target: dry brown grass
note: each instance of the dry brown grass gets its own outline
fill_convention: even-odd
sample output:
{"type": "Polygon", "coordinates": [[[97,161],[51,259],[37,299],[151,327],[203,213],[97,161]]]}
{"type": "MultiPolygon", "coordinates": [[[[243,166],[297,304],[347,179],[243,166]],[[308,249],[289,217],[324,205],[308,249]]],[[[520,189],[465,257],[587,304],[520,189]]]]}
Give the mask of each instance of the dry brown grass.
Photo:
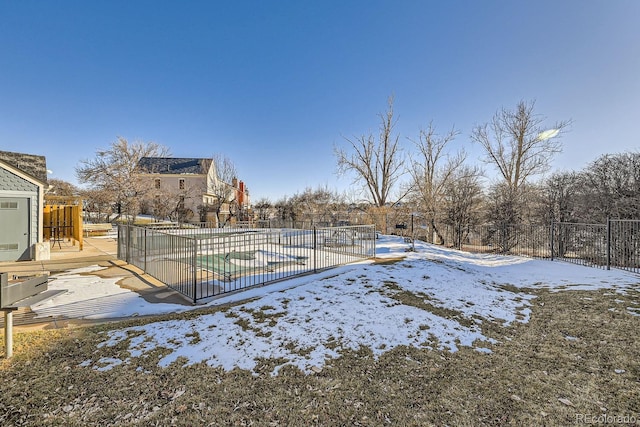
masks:
{"type": "MultiPolygon", "coordinates": [[[[487,335],[500,338],[500,343],[490,346],[493,352],[488,355],[465,347],[454,353],[404,347],[393,349],[376,360],[368,348],[345,352],[314,375],[304,375],[291,366],[285,367],[275,377],[268,374],[283,360],[260,360],[258,375],[238,370],[228,372],[201,364],[183,367],[178,362],[165,369],[157,368],[157,353],[132,365],[121,365],[105,372],[77,366],[85,360],[102,356],[126,357],[126,345],[96,348],[105,336],[100,332],[113,328],[149,322],[149,319],[87,328],[55,330],[16,334],[14,359],[0,361],[0,424],[4,426],[213,425],[299,426],[304,425],[446,425],[467,426],[490,425],[573,425],[580,421],[579,414],[640,417],[640,317],[630,315],[626,307],[640,305],[638,291],[622,295],[604,291],[567,291],[558,293],[531,291],[539,297],[534,299],[530,322],[507,327],[485,322],[487,335]]],[[[200,313],[186,313],[170,317],[196,316],[200,313]]]]}

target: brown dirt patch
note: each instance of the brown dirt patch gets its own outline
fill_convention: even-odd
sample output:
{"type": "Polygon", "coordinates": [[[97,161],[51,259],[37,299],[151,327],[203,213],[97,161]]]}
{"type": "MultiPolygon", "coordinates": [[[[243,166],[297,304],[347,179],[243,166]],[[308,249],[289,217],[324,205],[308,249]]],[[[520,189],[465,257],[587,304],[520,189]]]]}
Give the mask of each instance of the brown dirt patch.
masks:
{"type": "MultiPolygon", "coordinates": [[[[130,365],[120,365],[105,373],[79,366],[84,360],[102,357],[126,358],[126,345],[98,348],[97,344],[105,339],[103,330],[146,323],[149,319],[86,328],[42,331],[16,334],[14,359],[0,361],[0,424],[44,426],[139,425],[258,425],[263,426],[294,425],[451,425],[466,426],[489,425],[579,425],[581,417],[602,415],[640,418],[640,317],[631,315],[627,307],[639,307],[640,293],[632,292],[622,295],[606,291],[535,291],[538,297],[533,302],[530,323],[500,327],[501,342],[490,347],[493,352],[488,355],[466,347],[455,353],[403,347],[393,349],[376,360],[368,348],[345,352],[312,375],[304,375],[293,367],[284,367],[278,376],[268,375],[279,360],[261,360],[258,375],[236,369],[230,372],[203,364],[183,367],[178,362],[165,369],[157,368],[158,356],[167,352],[159,347],[155,353],[130,365]]],[[[167,316],[161,319],[197,316],[201,312],[167,316]]]]}

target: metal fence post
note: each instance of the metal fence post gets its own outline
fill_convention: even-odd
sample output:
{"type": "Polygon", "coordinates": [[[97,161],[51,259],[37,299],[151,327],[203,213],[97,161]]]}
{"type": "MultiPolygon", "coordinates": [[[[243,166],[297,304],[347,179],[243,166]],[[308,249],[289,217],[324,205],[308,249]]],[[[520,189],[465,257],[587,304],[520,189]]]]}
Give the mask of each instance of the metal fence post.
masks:
{"type": "Polygon", "coordinates": [[[414,231],[414,214],[411,214],[411,234],[412,240],[415,236],[414,231]]]}
{"type": "Polygon", "coordinates": [[[125,229],[126,253],[126,262],[130,264],[131,240],[131,232],[130,225],[128,224],[124,224],[125,229]]]}
{"type": "Polygon", "coordinates": [[[313,269],[314,273],[317,273],[317,259],[316,261],[317,255],[317,227],[313,225],[313,241],[312,245],[313,249],[313,269]]]}
{"type": "Polygon", "coordinates": [[[415,251],[415,240],[414,223],[414,215],[412,212],[411,217],[411,249],[414,253],[415,251]]]}
{"type": "Polygon", "coordinates": [[[147,229],[145,226],[144,231],[144,268],[143,270],[146,274],[147,268],[147,229]]]}
{"type": "Polygon", "coordinates": [[[192,239],[193,245],[193,259],[192,263],[193,267],[193,303],[196,304],[197,302],[197,261],[198,243],[198,239],[192,239]]]}
{"type": "Polygon", "coordinates": [[[611,262],[611,219],[607,217],[607,231],[606,229],[607,235],[607,246],[606,250],[607,256],[607,270],[610,270],[611,262]]]}
{"type": "Polygon", "coordinates": [[[371,231],[373,235],[373,256],[374,258],[376,257],[377,239],[376,226],[375,224],[371,226],[371,231]]]}
{"type": "Polygon", "coordinates": [[[554,232],[555,224],[553,220],[551,221],[550,230],[550,260],[553,261],[554,259],[554,232]]]}

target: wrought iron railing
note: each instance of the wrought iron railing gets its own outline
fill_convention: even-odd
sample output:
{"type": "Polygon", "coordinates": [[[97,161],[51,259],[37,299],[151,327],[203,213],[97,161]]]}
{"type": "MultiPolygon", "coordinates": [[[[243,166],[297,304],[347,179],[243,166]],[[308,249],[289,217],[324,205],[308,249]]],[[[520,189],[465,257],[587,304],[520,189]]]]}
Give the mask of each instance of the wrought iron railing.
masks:
{"type": "Polygon", "coordinates": [[[549,224],[532,224],[526,225],[498,224],[463,226],[439,225],[438,231],[445,245],[466,251],[506,254],[538,258],[557,259],[572,263],[600,268],[618,268],[640,274],[640,220],[611,220],[605,224],[570,223],[560,222],[549,224]]]}
{"type": "Polygon", "coordinates": [[[288,229],[211,228],[202,225],[173,228],[156,229],[123,224],[118,227],[118,258],[136,266],[187,297],[194,302],[219,295],[331,268],[375,256],[375,227],[370,225],[338,227],[317,227],[305,230],[288,229]]]}

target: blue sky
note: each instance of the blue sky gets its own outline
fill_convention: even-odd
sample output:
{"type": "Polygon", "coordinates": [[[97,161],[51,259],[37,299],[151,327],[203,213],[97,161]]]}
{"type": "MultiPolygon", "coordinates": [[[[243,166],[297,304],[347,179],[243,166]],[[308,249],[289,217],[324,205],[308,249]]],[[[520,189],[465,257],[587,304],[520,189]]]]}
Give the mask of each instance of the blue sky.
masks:
{"type": "Polygon", "coordinates": [[[350,188],[350,177],[336,177],[335,145],[345,146],[345,138],[378,131],[378,114],[385,110],[388,97],[393,94],[401,141],[409,150],[420,129],[432,122],[442,133],[454,126],[461,132],[455,147],[465,147],[475,163],[482,154],[468,139],[472,126],[489,121],[499,107],[513,108],[521,100],[536,100],[536,110],[550,121],[573,120],[570,131],[561,139],[565,150],[554,160],[554,168],[579,170],[602,154],[640,149],[637,126],[640,116],[640,0],[496,1],[188,1],[0,1],[0,149],[45,155],[52,177],[77,183],[74,168],[120,136],[133,140],[152,141],[168,146],[175,157],[209,157],[219,153],[231,158],[255,201],[263,196],[274,200],[311,188],[326,187],[340,191],[350,188]]]}

